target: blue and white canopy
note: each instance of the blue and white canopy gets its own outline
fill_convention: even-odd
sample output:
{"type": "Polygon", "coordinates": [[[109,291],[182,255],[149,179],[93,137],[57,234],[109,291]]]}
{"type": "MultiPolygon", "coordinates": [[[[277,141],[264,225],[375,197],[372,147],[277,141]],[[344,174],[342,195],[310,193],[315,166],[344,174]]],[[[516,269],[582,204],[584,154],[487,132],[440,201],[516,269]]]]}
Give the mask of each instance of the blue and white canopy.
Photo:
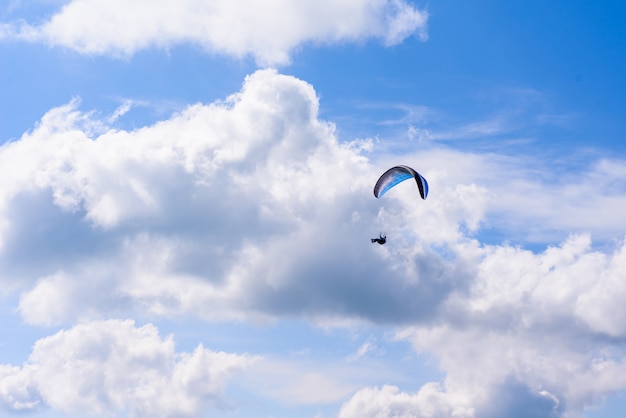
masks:
{"type": "Polygon", "coordinates": [[[404,165],[400,165],[391,168],[382,175],[377,182],[374,188],[374,195],[378,198],[382,197],[387,191],[402,182],[413,177],[415,179],[422,199],[426,199],[428,192],[428,184],[425,178],[423,177],[416,171],[410,167],[404,165]]]}

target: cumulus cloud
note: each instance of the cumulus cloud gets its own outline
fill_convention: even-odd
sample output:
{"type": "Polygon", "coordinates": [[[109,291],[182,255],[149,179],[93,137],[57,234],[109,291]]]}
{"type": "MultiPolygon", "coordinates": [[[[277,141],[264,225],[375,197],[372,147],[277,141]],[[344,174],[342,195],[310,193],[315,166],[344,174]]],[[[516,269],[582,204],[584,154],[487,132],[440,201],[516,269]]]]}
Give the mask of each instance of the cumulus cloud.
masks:
{"type": "Polygon", "coordinates": [[[429,383],[416,394],[402,392],[397,388],[369,388],[357,393],[341,409],[345,416],[468,416],[486,418],[505,416],[552,417],[572,416],[609,395],[623,390],[626,386],[623,344],[626,333],[622,303],[624,296],[623,276],[626,246],[621,242],[611,254],[591,249],[589,235],[574,235],[559,246],[551,247],[540,253],[506,245],[465,247],[464,253],[476,255],[476,272],[468,291],[456,292],[446,300],[445,305],[439,312],[437,323],[411,326],[399,331],[397,337],[411,342],[418,352],[434,353],[446,378],[436,392],[448,408],[439,415],[434,412],[422,412],[421,391],[434,389],[429,383]],[[376,402],[363,401],[373,396],[376,402]]]}
{"type": "Polygon", "coordinates": [[[376,418],[392,417],[405,418],[495,418],[499,417],[524,418],[555,418],[561,416],[558,400],[546,391],[534,393],[524,384],[514,381],[507,381],[495,390],[488,402],[475,408],[473,403],[466,397],[461,394],[447,392],[437,383],[427,383],[416,393],[407,393],[394,386],[387,385],[380,388],[372,387],[363,389],[358,392],[347,402],[341,408],[339,418],[361,417],[376,418]]]}
{"type": "MultiPolygon", "coordinates": [[[[241,91],[223,102],[193,106],[163,122],[133,131],[118,131],[78,109],[77,101],[48,112],[34,130],[0,148],[0,159],[6,186],[0,192],[2,234],[0,259],[6,288],[21,289],[20,312],[29,323],[51,324],[78,317],[97,316],[99,312],[125,312],[134,309],[160,315],[190,313],[206,318],[239,318],[251,315],[367,318],[382,322],[427,319],[459,280],[465,279],[458,269],[423,246],[406,246],[416,240],[413,226],[423,214],[435,214],[437,206],[413,205],[410,191],[388,199],[384,208],[371,195],[371,187],[381,170],[367,159],[370,141],[339,142],[331,124],[318,119],[318,100],[311,85],[266,69],[248,77],[241,91]],[[374,248],[369,244],[370,234],[378,234],[383,227],[403,245],[374,248]]],[[[416,234],[423,239],[432,230],[431,242],[456,237],[464,210],[447,204],[451,219],[440,228],[424,225],[416,234]]]]}
{"type": "Polygon", "coordinates": [[[426,38],[427,13],[416,8],[404,0],[332,1],[302,1],[274,0],[261,2],[252,0],[233,2],[226,0],[187,0],[181,1],[161,0],[157,1],[137,0],[130,3],[120,0],[72,0],[43,24],[34,26],[21,22],[0,26],[0,39],[15,37],[67,47],[88,54],[110,54],[118,56],[127,56],[149,47],[167,48],[174,45],[188,42],[202,46],[209,51],[237,56],[252,55],[262,65],[287,64],[293,50],[305,43],[353,42],[373,38],[381,39],[386,45],[396,45],[415,33],[422,39],[426,38]]]}
{"type": "MultiPolygon", "coordinates": [[[[193,105],[166,120],[130,132],[114,128],[115,117],[99,119],[94,113],[81,111],[77,100],[48,112],[32,131],[0,148],[0,278],[5,292],[19,292],[19,312],[27,323],[48,325],[111,316],[190,314],[205,319],[239,319],[301,317],[326,323],[360,320],[398,325],[398,338],[410,341],[417,351],[434,353],[447,379],[412,394],[390,386],[365,388],[344,404],[343,416],[383,416],[391,410],[408,417],[414,409],[426,416],[507,416],[521,402],[532,403],[537,416],[559,416],[578,410],[613,391],[625,388],[622,342],[626,332],[622,303],[626,290],[622,283],[626,251],[622,243],[595,248],[589,233],[567,234],[578,229],[604,237],[621,232],[613,221],[623,219],[624,162],[613,158],[591,162],[587,169],[554,180],[520,157],[464,153],[442,148],[427,148],[402,156],[377,154],[373,140],[340,141],[331,123],[318,119],[319,102],[312,85],[272,70],[261,70],[247,77],[240,91],[220,102],[193,105]],[[415,185],[407,181],[379,200],[372,197],[372,185],[389,164],[414,164],[432,185],[427,202],[416,198],[415,185]],[[481,244],[481,231],[486,227],[509,231],[526,224],[523,237],[546,231],[563,235],[563,243],[536,252],[505,243],[481,244]],[[372,246],[368,240],[384,230],[389,238],[386,246],[372,246]],[[588,218],[590,211],[607,215],[588,218]]],[[[4,382],[20,382],[11,385],[12,408],[32,408],[45,397],[40,388],[26,384],[25,367],[3,366],[4,382]]],[[[376,348],[367,342],[350,359],[362,359],[376,348]]],[[[311,374],[311,385],[325,380],[311,374]]]]}
{"type": "Polygon", "coordinates": [[[346,403],[342,407],[339,414],[339,418],[381,418],[386,417],[409,418],[446,418],[450,417],[467,418],[473,417],[473,410],[452,405],[448,395],[441,391],[438,385],[434,383],[425,384],[416,394],[401,392],[397,387],[388,385],[378,388],[366,388],[359,391],[346,403]]]}
{"type": "Polygon", "coordinates": [[[222,390],[232,375],[248,367],[256,359],[250,356],[211,351],[200,345],[191,353],[176,352],[172,338],[162,339],[153,325],[136,326],[133,321],[109,320],[83,323],[37,341],[27,362],[20,367],[7,365],[0,365],[0,406],[7,411],[30,411],[49,407],[63,412],[104,416],[126,411],[132,416],[196,416],[204,405],[221,403],[222,390]]]}

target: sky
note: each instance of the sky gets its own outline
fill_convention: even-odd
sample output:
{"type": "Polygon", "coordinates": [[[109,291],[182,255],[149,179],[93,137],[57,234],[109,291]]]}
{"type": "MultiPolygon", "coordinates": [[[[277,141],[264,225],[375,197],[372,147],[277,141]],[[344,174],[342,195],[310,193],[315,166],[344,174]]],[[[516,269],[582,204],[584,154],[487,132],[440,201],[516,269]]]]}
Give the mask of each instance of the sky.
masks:
{"type": "Polygon", "coordinates": [[[615,418],[626,414],[626,120],[626,4],[617,1],[367,0],[1,0],[0,17],[0,416],[66,417],[555,418],[615,418]],[[398,164],[410,165],[428,180],[430,194],[422,201],[413,181],[402,182],[378,200],[372,189],[382,172],[398,164]],[[385,246],[370,242],[381,233],[388,237],[385,246]]]}

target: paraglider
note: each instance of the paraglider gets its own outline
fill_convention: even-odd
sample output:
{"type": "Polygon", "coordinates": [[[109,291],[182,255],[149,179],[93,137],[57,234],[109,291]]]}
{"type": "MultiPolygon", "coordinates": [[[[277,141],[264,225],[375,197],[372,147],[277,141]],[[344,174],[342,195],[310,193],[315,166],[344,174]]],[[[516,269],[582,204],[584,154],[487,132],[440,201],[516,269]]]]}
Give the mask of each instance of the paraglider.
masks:
{"type": "Polygon", "coordinates": [[[380,245],[382,245],[386,243],[386,235],[384,236],[383,237],[382,232],[379,236],[379,238],[372,238],[371,241],[373,243],[377,243],[380,245]]]}
{"type": "MultiPolygon", "coordinates": [[[[382,197],[385,193],[398,184],[408,179],[413,178],[415,179],[421,198],[426,199],[429,189],[428,184],[425,178],[412,168],[404,165],[399,165],[391,168],[381,175],[374,187],[374,194],[376,198],[382,197]]],[[[370,242],[382,245],[386,243],[386,237],[380,234],[379,238],[372,238],[370,242]]]]}
{"type": "Polygon", "coordinates": [[[374,188],[374,194],[376,198],[382,197],[385,193],[398,184],[410,178],[414,178],[417,184],[421,198],[426,199],[428,192],[428,184],[425,178],[412,168],[404,165],[400,165],[391,168],[384,173],[382,175],[378,180],[374,188]]]}

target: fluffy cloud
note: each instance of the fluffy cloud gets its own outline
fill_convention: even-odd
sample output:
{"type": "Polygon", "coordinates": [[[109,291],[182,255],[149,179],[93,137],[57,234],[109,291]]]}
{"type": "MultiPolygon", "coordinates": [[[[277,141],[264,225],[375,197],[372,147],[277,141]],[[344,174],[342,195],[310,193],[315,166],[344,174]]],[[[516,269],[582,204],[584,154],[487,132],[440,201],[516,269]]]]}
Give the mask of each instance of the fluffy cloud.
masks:
{"type": "Polygon", "coordinates": [[[400,391],[398,387],[386,385],[381,388],[366,388],[359,391],[346,403],[341,408],[339,418],[363,417],[372,418],[394,417],[403,418],[495,418],[499,417],[524,418],[556,418],[560,416],[561,412],[558,401],[554,396],[544,391],[535,394],[523,384],[515,381],[508,381],[495,389],[486,403],[475,408],[469,398],[458,393],[445,392],[437,383],[429,383],[423,386],[418,392],[413,394],[400,391]]]}
{"type": "Polygon", "coordinates": [[[181,1],[161,0],[157,1],[137,0],[133,2],[97,0],[75,0],[70,2],[43,24],[35,27],[24,24],[4,25],[0,30],[0,37],[19,37],[32,40],[40,40],[74,49],[83,53],[98,54],[129,55],[148,47],[166,47],[185,42],[198,44],[210,51],[238,56],[253,55],[260,64],[269,65],[288,63],[290,53],[301,44],[309,42],[320,43],[355,41],[371,38],[378,38],[388,45],[396,44],[415,33],[425,40],[427,13],[415,8],[404,0],[332,1],[302,1],[274,0],[261,2],[252,0],[233,2],[226,0],[187,0],[181,1]]]}
{"type": "MultiPolygon", "coordinates": [[[[20,312],[28,322],[52,324],[73,318],[137,309],[158,314],[192,313],[205,318],[238,318],[251,315],[272,316],[291,315],[360,317],[382,322],[416,320],[429,317],[454,286],[454,282],[467,279],[459,270],[423,245],[411,246],[419,238],[440,242],[457,238],[465,209],[454,204],[439,212],[438,205],[415,205],[410,186],[387,199],[384,207],[371,195],[371,187],[381,171],[365,157],[372,144],[367,141],[338,142],[332,125],[318,119],[318,100],[311,85],[267,69],[248,77],[241,92],[218,104],[195,105],[165,121],[131,132],[112,129],[77,108],[77,101],[50,111],[33,131],[0,149],[0,161],[6,186],[0,192],[2,234],[0,259],[5,287],[21,289],[20,312]],[[397,244],[374,248],[368,239],[384,228],[398,237],[397,244]],[[443,217],[449,217],[438,226],[432,224],[443,217]],[[434,221],[423,224],[422,217],[430,217],[434,221]]],[[[448,193],[480,194],[480,190],[459,186],[448,193]]]]}
{"type": "Polygon", "coordinates": [[[430,383],[423,386],[417,394],[410,394],[402,392],[395,386],[384,386],[380,388],[367,388],[359,391],[340,409],[339,418],[381,418],[386,417],[409,418],[446,418],[450,417],[467,418],[473,417],[473,409],[454,406],[448,399],[448,395],[441,391],[437,384],[430,383]]]}
{"type": "Polygon", "coordinates": [[[29,360],[21,367],[0,365],[0,405],[7,411],[26,411],[49,407],[63,412],[105,416],[127,410],[131,416],[197,416],[203,405],[219,402],[226,382],[235,373],[249,366],[256,359],[250,356],[211,351],[200,345],[191,353],[176,353],[172,338],[162,339],[153,325],[137,327],[133,321],[111,320],[83,323],[36,342],[29,360]]]}
{"type": "Polygon", "coordinates": [[[557,417],[571,416],[611,394],[626,388],[626,365],[622,342],[626,334],[622,302],[625,295],[623,272],[626,267],[626,245],[620,244],[611,254],[593,250],[588,235],[573,235],[559,247],[550,247],[541,253],[504,245],[466,248],[465,253],[472,253],[477,257],[475,277],[467,291],[456,292],[448,298],[439,313],[437,323],[411,326],[398,333],[398,339],[410,341],[418,352],[434,353],[446,377],[441,388],[427,384],[416,394],[402,392],[397,388],[368,388],[357,393],[342,409],[343,416],[405,416],[410,417],[453,416],[469,416],[480,418],[507,416],[557,417]],[[424,391],[444,401],[441,411],[419,411],[434,402],[424,400],[424,391]]]}
{"type": "MultiPolygon", "coordinates": [[[[390,386],[363,389],[344,405],[343,416],[385,416],[391,411],[403,417],[417,410],[424,416],[511,416],[517,404],[532,404],[535,416],[558,416],[578,410],[609,393],[625,388],[622,340],[626,331],[622,303],[626,290],[622,283],[626,251],[622,243],[594,248],[589,234],[573,234],[560,245],[538,252],[506,244],[487,245],[479,241],[484,226],[507,232],[524,223],[524,236],[582,229],[604,237],[621,232],[613,221],[621,219],[624,162],[606,159],[590,163],[589,168],[547,183],[547,172],[524,166],[522,158],[471,154],[424,146],[418,153],[404,156],[373,154],[373,141],[339,141],[331,124],[318,118],[318,100],[312,85],[268,69],[250,75],[239,92],[219,103],[193,105],[169,119],[134,131],[117,130],[91,113],[79,111],[77,100],[47,113],[32,131],[0,148],[0,277],[4,291],[20,293],[19,313],[32,324],[57,324],[82,318],[188,314],[207,319],[234,319],[304,317],[316,321],[339,320],[344,323],[357,319],[402,326],[397,338],[410,341],[417,351],[433,353],[447,377],[441,385],[429,384],[413,395],[390,386]],[[415,185],[407,181],[379,200],[372,197],[372,184],[390,164],[414,162],[432,185],[428,201],[416,199],[415,185]],[[368,240],[384,229],[390,239],[385,246],[371,245],[368,240]],[[607,216],[587,217],[594,210],[607,216]],[[580,200],[594,193],[597,199],[580,200]]],[[[5,398],[12,408],[34,408],[44,395],[40,388],[29,384],[28,367],[2,366],[5,398]]]]}

